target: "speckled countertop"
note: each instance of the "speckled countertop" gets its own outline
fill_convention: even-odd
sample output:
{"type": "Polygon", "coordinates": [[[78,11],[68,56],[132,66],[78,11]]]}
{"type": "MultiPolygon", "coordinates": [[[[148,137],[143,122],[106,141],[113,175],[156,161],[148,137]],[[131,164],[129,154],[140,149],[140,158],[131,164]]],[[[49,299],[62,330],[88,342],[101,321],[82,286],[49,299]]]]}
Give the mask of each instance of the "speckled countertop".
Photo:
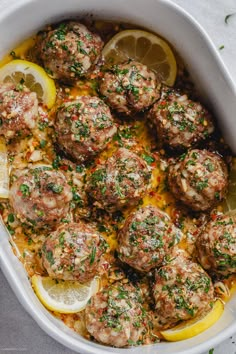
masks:
{"type": "MultiPolygon", "coordinates": [[[[22,353],[29,354],[72,354],[74,352],[62,346],[46,335],[23,309],[0,271],[0,354],[8,353],[11,354],[18,354],[22,353]]],[[[231,17],[226,25],[224,19],[226,15],[236,12],[236,0],[172,0],[184,8],[195,17],[206,30],[212,39],[218,49],[234,80],[236,81],[236,16],[231,17]],[[220,49],[223,45],[224,49],[220,49]]],[[[223,342],[221,345],[214,348],[214,354],[236,354],[236,335],[223,342]]],[[[209,354],[207,352],[201,354],[209,354]]]]}

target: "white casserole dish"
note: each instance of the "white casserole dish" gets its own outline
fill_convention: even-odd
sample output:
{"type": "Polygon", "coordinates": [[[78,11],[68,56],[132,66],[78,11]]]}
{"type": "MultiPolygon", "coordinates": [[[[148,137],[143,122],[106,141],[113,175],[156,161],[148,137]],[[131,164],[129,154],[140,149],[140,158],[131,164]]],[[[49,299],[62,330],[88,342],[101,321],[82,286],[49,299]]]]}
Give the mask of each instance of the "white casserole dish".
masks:
{"type": "MultiPolygon", "coordinates": [[[[179,7],[167,0],[57,0],[0,0],[0,57],[9,52],[18,42],[34,33],[47,23],[51,23],[64,18],[93,14],[96,18],[123,21],[140,25],[160,34],[167,39],[179,50],[186,63],[189,70],[203,97],[214,111],[226,139],[236,154],[236,127],[233,114],[236,110],[236,88],[212,43],[201,27],[196,23],[194,19],[179,7]]],[[[218,344],[236,331],[236,296],[227,304],[223,316],[213,327],[196,337],[185,341],[173,343],[162,343],[150,346],[139,347],[128,349],[117,349],[107,347],[90,342],[79,336],[51,315],[41,304],[35,295],[32,289],[26,273],[22,265],[14,255],[11,248],[6,231],[0,225],[0,265],[13,290],[21,303],[44,331],[64,345],[80,353],[91,353],[104,354],[108,353],[141,354],[155,353],[168,354],[189,354],[200,353],[218,344]]]]}

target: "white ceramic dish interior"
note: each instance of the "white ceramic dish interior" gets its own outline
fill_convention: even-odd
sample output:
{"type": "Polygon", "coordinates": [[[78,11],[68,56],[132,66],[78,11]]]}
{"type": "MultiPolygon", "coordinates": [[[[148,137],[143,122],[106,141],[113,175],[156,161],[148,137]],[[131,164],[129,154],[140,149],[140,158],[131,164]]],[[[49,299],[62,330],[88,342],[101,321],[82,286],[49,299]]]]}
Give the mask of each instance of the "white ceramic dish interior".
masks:
{"type": "MultiPolygon", "coordinates": [[[[92,13],[96,18],[118,21],[123,21],[140,25],[160,34],[171,42],[178,50],[184,59],[191,74],[201,93],[213,110],[216,116],[224,134],[232,149],[236,154],[236,127],[233,114],[236,110],[236,89],[216,50],[207,35],[194,19],[179,7],[167,0],[65,0],[0,0],[0,57],[7,53],[19,42],[47,24],[54,22],[60,19],[78,16],[82,17],[92,13]]],[[[154,345],[127,349],[117,349],[107,347],[90,342],[79,336],[51,315],[41,304],[35,295],[32,289],[26,273],[22,265],[13,254],[9,243],[8,236],[4,228],[0,225],[0,265],[13,290],[21,303],[45,332],[64,345],[82,354],[89,353],[104,354],[108,353],[141,354],[157,353],[168,354],[191,354],[200,353],[218,344],[236,331],[236,296],[229,302],[221,319],[212,327],[200,335],[188,340],[174,343],[162,343],[154,345]]]]}

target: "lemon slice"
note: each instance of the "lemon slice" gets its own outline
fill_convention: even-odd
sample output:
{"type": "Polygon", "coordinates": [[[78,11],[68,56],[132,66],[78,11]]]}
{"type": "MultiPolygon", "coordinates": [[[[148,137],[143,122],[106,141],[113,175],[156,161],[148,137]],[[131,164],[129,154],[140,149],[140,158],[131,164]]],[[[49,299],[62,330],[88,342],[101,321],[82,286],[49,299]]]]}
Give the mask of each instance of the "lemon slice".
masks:
{"type": "Polygon", "coordinates": [[[5,141],[3,137],[0,137],[0,198],[8,198],[9,196],[9,173],[8,164],[7,153],[7,149],[5,141]]]}
{"type": "Polygon", "coordinates": [[[213,325],[221,316],[224,310],[224,306],[222,302],[218,299],[213,305],[213,306],[210,312],[205,315],[205,316],[200,318],[196,318],[192,320],[187,321],[171,329],[167,330],[161,332],[161,335],[168,341],[179,341],[187,339],[197,335],[201,333],[213,325]]]}
{"type": "Polygon", "coordinates": [[[40,102],[41,102],[49,108],[50,108],[54,105],[56,98],[56,89],[54,81],[49,77],[43,68],[34,63],[24,60],[14,60],[0,68],[0,82],[6,83],[23,84],[29,88],[31,92],[32,91],[36,92],[38,98],[40,102]]]}
{"type": "Polygon", "coordinates": [[[233,158],[232,164],[232,168],[229,175],[229,183],[228,192],[225,200],[223,203],[223,211],[229,213],[236,211],[236,158],[233,158]]]}
{"type": "Polygon", "coordinates": [[[91,281],[85,284],[81,284],[75,281],[61,281],[53,279],[49,277],[43,277],[39,275],[34,275],[32,278],[32,284],[36,294],[45,307],[52,311],[63,313],[74,313],[78,312],[82,310],[86,307],[88,300],[99,290],[100,286],[100,278],[96,277],[91,281]]]}
{"type": "Polygon", "coordinates": [[[106,64],[110,65],[117,64],[127,61],[129,59],[133,59],[144,64],[156,73],[162,82],[169,86],[173,86],[176,78],[177,67],[175,57],[169,45],[162,39],[156,35],[142,30],[126,30],[116,34],[105,46],[103,50],[103,54],[106,64]]]}

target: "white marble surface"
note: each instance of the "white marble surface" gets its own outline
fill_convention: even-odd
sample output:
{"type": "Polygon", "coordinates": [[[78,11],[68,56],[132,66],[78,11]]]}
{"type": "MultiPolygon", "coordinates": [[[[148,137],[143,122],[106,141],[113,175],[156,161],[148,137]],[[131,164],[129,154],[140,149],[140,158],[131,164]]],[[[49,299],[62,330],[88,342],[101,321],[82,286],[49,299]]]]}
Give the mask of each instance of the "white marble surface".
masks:
{"type": "MultiPolygon", "coordinates": [[[[0,354],[8,353],[11,354],[21,353],[32,354],[69,354],[73,352],[57,343],[43,332],[23,309],[12,292],[0,271],[0,354]]],[[[225,63],[234,80],[236,81],[236,16],[230,17],[226,25],[224,21],[226,15],[236,12],[236,0],[174,0],[177,4],[181,6],[194,16],[205,29],[211,37],[217,48],[224,46],[220,52],[225,63]]],[[[214,348],[214,354],[236,354],[236,335],[227,340],[217,347],[214,348]]]]}

